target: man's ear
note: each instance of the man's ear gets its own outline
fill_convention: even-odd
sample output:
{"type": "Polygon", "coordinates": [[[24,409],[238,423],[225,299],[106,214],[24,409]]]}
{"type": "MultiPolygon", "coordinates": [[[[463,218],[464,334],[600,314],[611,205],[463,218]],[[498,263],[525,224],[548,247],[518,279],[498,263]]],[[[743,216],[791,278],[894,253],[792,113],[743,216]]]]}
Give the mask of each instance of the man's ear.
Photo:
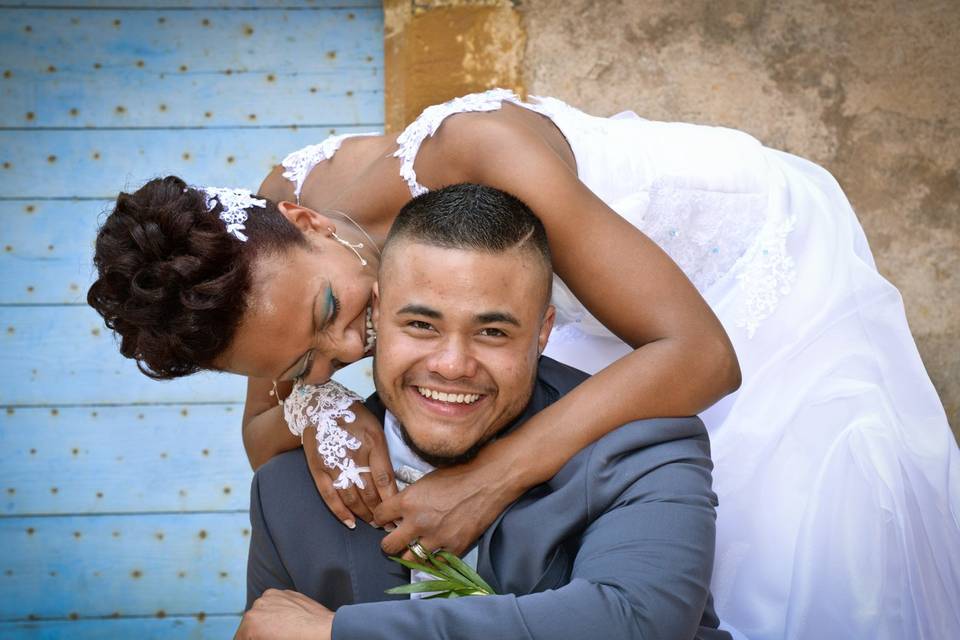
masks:
{"type": "Polygon", "coordinates": [[[556,311],[554,305],[548,303],[541,326],[538,338],[538,353],[542,354],[547,344],[549,336],[555,323],[555,313],[556,311]]]}
{"type": "Polygon", "coordinates": [[[332,220],[326,216],[311,209],[289,201],[282,201],[277,204],[277,208],[284,217],[303,232],[314,231],[324,233],[330,230],[336,231],[336,227],[332,220]]]}

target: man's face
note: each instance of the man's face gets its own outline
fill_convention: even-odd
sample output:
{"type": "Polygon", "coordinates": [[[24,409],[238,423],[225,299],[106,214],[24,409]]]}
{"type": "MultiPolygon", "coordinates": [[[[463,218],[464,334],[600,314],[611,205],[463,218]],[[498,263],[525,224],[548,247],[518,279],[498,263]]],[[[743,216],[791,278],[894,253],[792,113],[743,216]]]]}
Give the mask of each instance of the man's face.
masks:
{"type": "Polygon", "coordinates": [[[549,288],[541,261],[528,251],[513,250],[498,254],[435,247],[400,238],[386,254],[374,303],[374,318],[378,333],[374,370],[376,388],[384,404],[399,420],[413,449],[435,467],[462,460],[519,415],[528,402],[536,375],[538,357],[545,345],[554,319],[553,306],[545,306],[549,288]]]}

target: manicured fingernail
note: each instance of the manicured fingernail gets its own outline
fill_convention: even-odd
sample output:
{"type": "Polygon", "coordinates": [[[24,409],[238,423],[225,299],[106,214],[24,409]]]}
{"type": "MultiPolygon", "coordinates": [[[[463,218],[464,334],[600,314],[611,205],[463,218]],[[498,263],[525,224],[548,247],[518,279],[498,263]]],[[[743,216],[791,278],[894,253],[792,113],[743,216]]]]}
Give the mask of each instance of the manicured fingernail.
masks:
{"type": "Polygon", "coordinates": [[[389,523],[384,525],[383,529],[388,532],[393,532],[396,528],[396,526],[392,524],[389,523]]]}
{"type": "Polygon", "coordinates": [[[347,520],[343,522],[345,526],[352,530],[356,528],[356,522],[353,520],[347,520]]]}

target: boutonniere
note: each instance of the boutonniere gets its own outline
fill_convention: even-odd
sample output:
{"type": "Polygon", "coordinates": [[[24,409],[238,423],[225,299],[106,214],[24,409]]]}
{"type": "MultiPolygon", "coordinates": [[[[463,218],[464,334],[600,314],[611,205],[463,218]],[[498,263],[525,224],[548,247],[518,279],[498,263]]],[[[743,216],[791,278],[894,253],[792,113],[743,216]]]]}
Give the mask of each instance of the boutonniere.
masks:
{"type": "Polygon", "coordinates": [[[386,590],[386,594],[433,593],[423,599],[440,598],[456,598],[464,596],[496,595],[495,591],[483,579],[477,572],[455,555],[444,550],[440,550],[435,553],[426,552],[426,559],[421,563],[408,561],[398,557],[391,557],[390,559],[413,571],[420,571],[432,576],[436,579],[399,586],[386,590]]]}

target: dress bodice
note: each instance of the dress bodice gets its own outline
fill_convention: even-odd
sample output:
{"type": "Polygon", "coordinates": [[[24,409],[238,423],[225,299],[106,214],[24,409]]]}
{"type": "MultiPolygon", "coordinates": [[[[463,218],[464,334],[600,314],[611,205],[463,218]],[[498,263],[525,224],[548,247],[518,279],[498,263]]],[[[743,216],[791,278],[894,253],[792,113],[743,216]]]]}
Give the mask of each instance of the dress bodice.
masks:
{"type": "MultiPolygon", "coordinates": [[[[400,160],[400,175],[414,197],[428,191],[417,178],[415,162],[422,143],[437,132],[446,118],[457,113],[496,111],[505,101],[548,117],[565,137],[575,158],[578,178],[607,205],[657,243],[677,263],[698,290],[704,295],[728,276],[738,278],[750,293],[744,300],[737,323],[751,334],[774,309],[792,283],[794,267],[785,245],[793,223],[784,209],[770,206],[768,194],[777,182],[765,155],[770,152],[749,135],[732,129],[644,120],[629,110],[608,118],[589,115],[557,99],[533,96],[528,103],[508,89],[492,89],[428,107],[397,138],[394,156],[400,160]]],[[[293,153],[283,160],[284,176],[294,182],[298,197],[307,173],[319,163],[332,157],[348,134],[334,136],[293,153]]],[[[611,336],[608,330],[588,312],[560,279],[555,277],[553,301],[558,311],[558,325],[571,324],[588,333],[611,336]]]]}

